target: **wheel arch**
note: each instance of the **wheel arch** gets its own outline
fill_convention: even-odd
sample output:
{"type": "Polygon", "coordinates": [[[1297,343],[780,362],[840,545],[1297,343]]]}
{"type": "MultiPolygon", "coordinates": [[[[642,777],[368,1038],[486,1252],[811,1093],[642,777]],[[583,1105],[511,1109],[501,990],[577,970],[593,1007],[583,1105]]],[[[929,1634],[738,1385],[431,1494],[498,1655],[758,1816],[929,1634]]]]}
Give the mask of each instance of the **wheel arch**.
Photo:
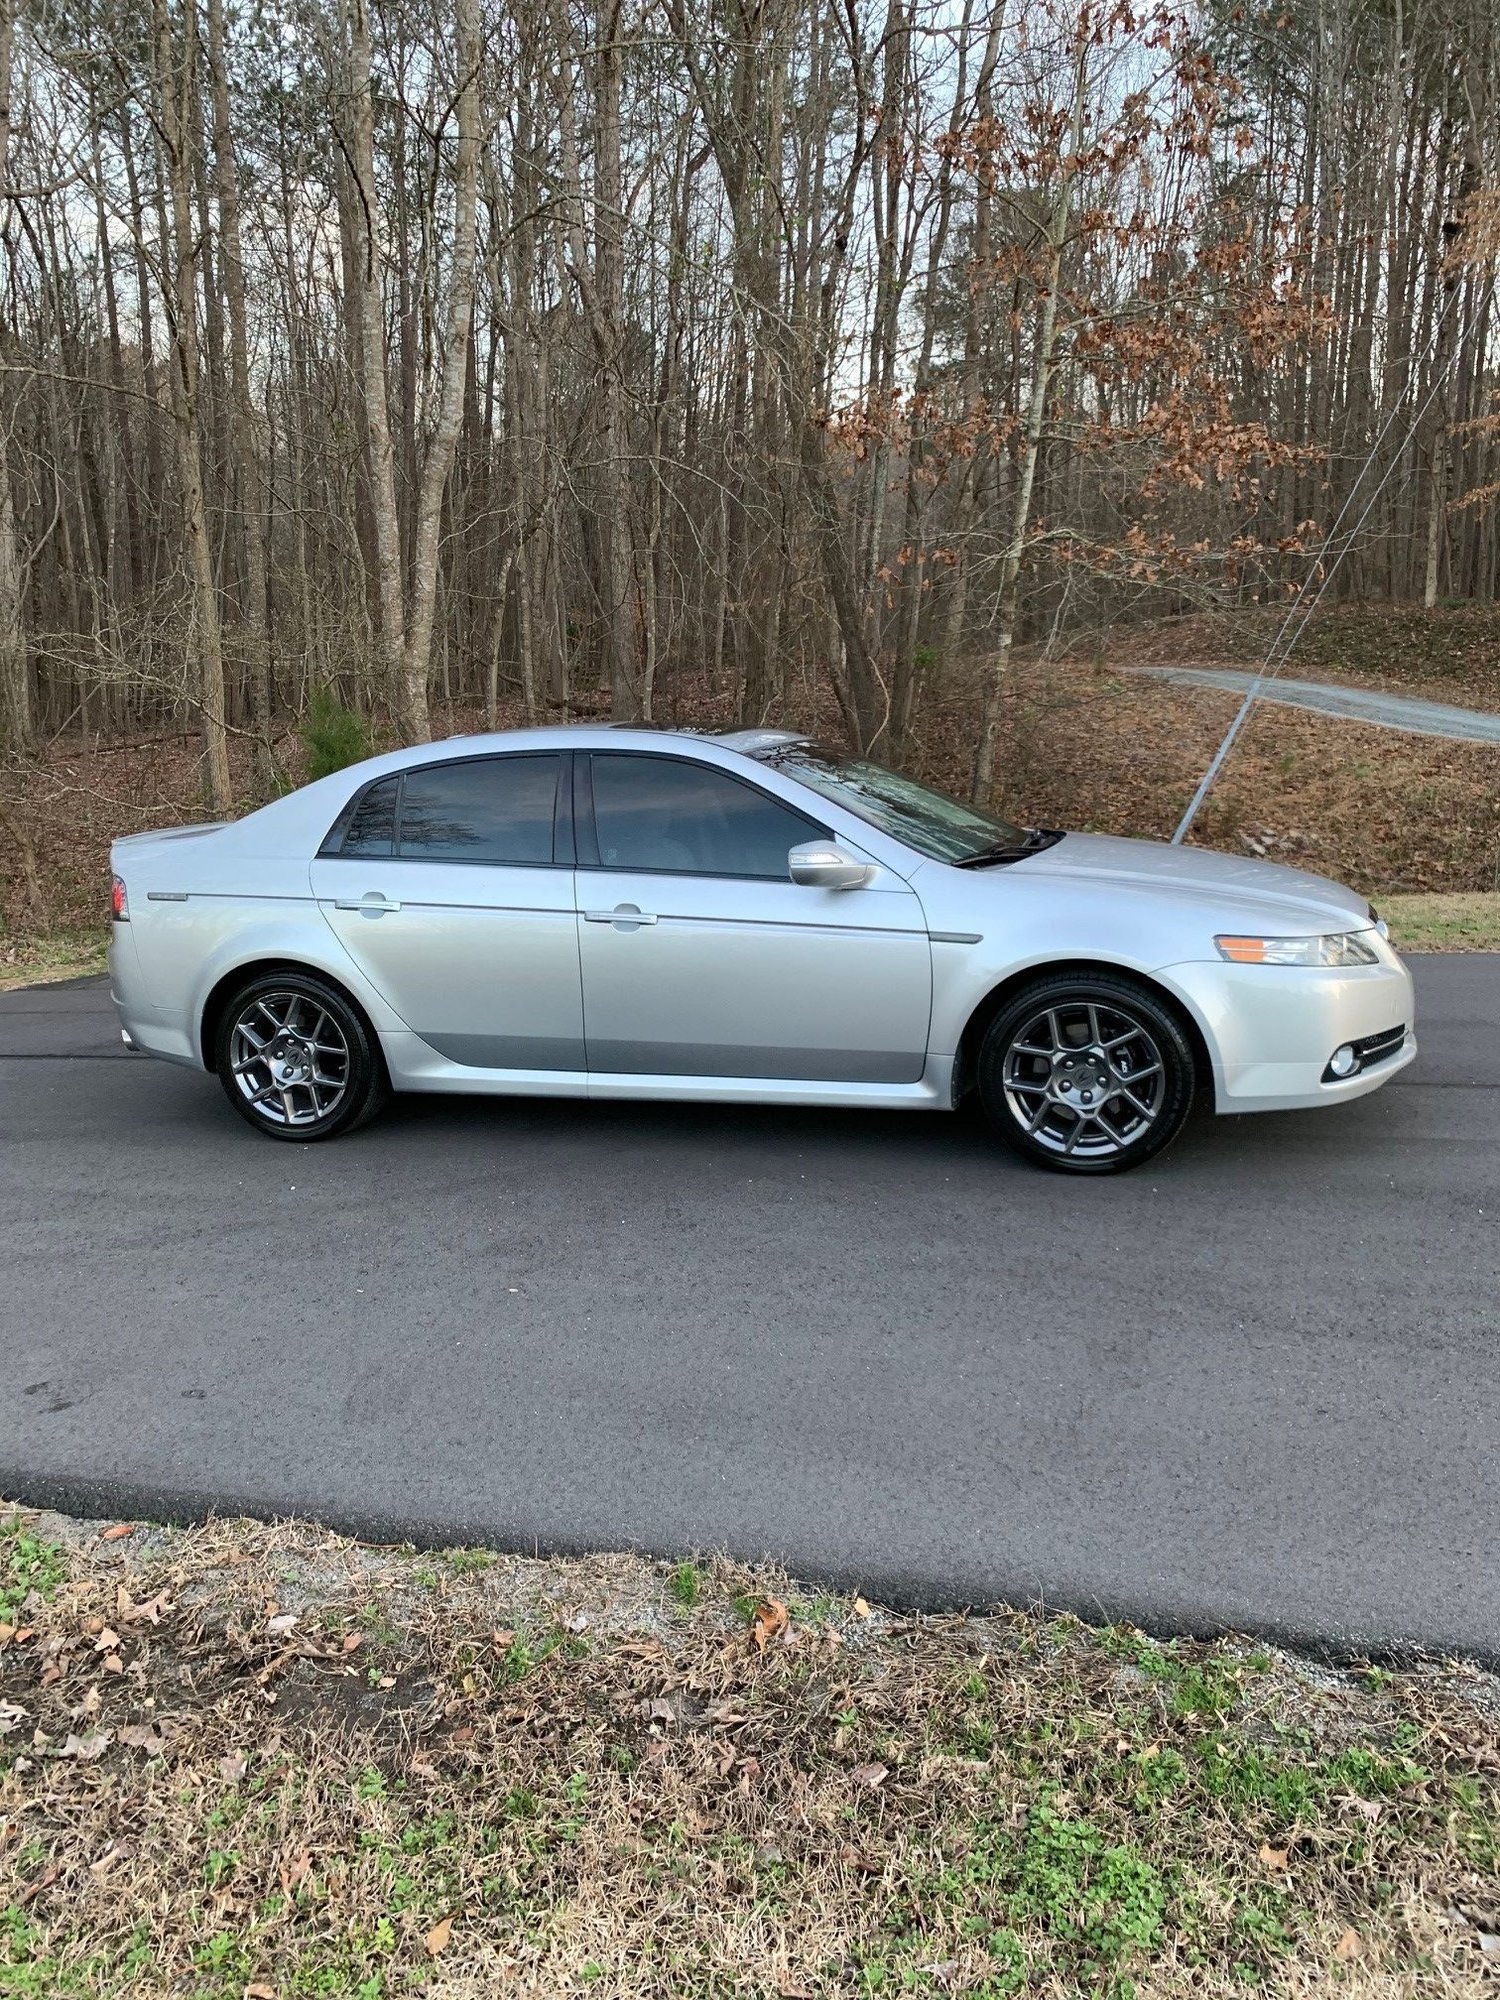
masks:
{"type": "Polygon", "coordinates": [[[210,1072],[215,1072],[214,1049],[223,1015],[233,994],[241,987],[262,976],[290,974],[314,979],[333,989],[358,1017],[365,1029],[377,1061],[385,1069],[385,1059],[378,1032],[366,1008],[348,984],[320,966],[282,953],[242,961],[220,976],[203,1003],[198,1026],[198,1046],[201,1065],[210,1072]]]}
{"type": "Polygon", "coordinates": [[[1185,997],[1149,973],[1114,961],[1076,957],[1032,963],[1007,975],[982,997],[971,1012],[960,1035],[954,1066],[953,1101],[958,1105],[976,1086],[979,1047],[992,1021],[1016,993],[1039,979],[1068,975],[1103,976],[1126,980],[1144,988],[1177,1019],[1193,1054],[1196,1096],[1214,1089],[1215,1069],[1207,1034],[1196,1013],[1185,997]]]}

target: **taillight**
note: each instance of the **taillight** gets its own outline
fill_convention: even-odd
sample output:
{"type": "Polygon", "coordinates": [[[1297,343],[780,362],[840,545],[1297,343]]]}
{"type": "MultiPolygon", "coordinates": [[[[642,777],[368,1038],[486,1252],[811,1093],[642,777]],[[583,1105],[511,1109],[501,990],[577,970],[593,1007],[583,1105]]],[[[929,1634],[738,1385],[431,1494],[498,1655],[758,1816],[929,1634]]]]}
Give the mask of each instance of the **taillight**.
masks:
{"type": "Polygon", "coordinates": [[[117,922],[129,922],[129,916],[126,889],[124,882],[118,875],[112,875],[111,904],[112,919],[117,922]]]}

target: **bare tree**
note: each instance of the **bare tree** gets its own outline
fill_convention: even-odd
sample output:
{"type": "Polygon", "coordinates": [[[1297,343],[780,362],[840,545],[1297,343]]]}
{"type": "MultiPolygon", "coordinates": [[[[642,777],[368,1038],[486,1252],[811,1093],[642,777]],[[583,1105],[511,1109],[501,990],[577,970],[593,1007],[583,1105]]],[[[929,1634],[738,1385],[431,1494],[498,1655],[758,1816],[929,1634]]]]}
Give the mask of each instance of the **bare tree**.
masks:
{"type": "Polygon", "coordinates": [[[225,683],[217,584],[205,500],[200,423],[198,316],[199,240],[192,212],[194,125],[192,110],[195,36],[190,21],[174,32],[166,0],[154,0],[152,19],[155,43],[157,92],[154,111],[167,173],[170,215],[162,215],[162,286],[172,345],[171,394],[182,527],[192,599],[189,647],[197,667],[197,692],[203,734],[205,795],[211,812],[226,816],[233,801],[226,726],[225,683]]]}
{"type": "Polygon", "coordinates": [[[1474,219],[1494,193],[1500,21],[1481,1],[1326,0],[1289,10],[1274,34],[1237,0],[1107,9],[1089,0],[459,0],[268,0],[251,18],[217,0],[0,0],[7,59],[0,403],[0,730],[8,753],[60,735],[202,725],[212,808],[279,782],[272,751],[317,692],[410,741],[476,719],[609,709],[623,719],[794,721],[914,766],[962,737],[980,796],[1004,792],[1006,695],[1017,650],[1129,618],[1279,598],[1357,487],[1361,527],[1329,593],[1493,600],[1500,580],[1494,233],[1474,219]]]}
{"type": "MultiPolygon", "coordinates": [[[[33,748],[34,723],[31,690],[31,669],[23,606],[23,581],[17,536],[10,467],[12,397],[6,382],[0,392],[0,748],[23,755],[33,748]]],[[[11,100],[11,78],[15,0],[0,0],[0,213],[9,239],[11,100]]]]}

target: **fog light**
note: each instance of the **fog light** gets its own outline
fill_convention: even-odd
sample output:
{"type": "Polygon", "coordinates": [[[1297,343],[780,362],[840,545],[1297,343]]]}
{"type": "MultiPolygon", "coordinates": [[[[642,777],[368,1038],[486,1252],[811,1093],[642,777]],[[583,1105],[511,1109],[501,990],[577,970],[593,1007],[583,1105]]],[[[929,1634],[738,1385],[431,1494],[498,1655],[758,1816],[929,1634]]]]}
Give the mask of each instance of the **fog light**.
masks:
{"type": "Polygon", "coordinates": [[[1353,1045],[1343,1045],[1335,1051],[1329,1063],[1329,1069],[1337,1078],[1346,1078],[1354,1074],[1359,1066],[1359,1057],[1353,1045]]]}

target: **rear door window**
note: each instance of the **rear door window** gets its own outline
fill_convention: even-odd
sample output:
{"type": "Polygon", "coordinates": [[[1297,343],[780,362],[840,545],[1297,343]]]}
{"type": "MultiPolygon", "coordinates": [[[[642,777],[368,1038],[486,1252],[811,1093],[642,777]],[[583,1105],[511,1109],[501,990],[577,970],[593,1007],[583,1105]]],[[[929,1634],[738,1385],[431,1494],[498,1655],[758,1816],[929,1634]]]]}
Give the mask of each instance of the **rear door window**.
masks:
{"type": "Polygon", "coordinates": [[[455,764],[417,767],[405,772],[398,821],[398,853],[403,858],[518,865],[551,865],[554,851],[554,824],[561,759],[556,753],[477,759],[455,764]]]}

